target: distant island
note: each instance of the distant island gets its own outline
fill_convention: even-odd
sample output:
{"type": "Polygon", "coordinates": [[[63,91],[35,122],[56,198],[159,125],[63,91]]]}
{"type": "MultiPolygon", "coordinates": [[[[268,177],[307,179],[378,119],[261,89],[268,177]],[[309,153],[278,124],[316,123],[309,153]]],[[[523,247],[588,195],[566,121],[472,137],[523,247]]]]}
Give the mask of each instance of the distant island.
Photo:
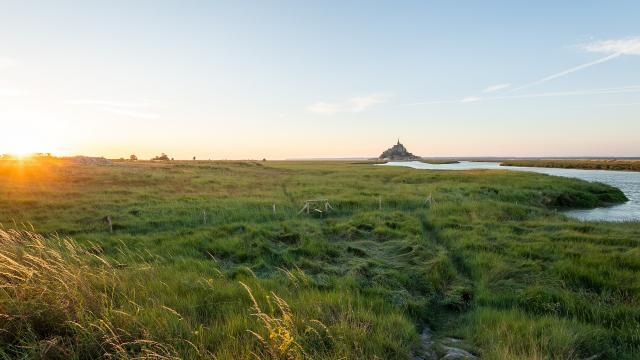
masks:
{"type": "Polygon", "coordinates": [[[403,144],[400,143],[398,138],[397,144],[386,150],[377,158],[380,160],[390,160],[401,161],[420,160],[422,157],[416,156],[408,151],[403,144]]]}

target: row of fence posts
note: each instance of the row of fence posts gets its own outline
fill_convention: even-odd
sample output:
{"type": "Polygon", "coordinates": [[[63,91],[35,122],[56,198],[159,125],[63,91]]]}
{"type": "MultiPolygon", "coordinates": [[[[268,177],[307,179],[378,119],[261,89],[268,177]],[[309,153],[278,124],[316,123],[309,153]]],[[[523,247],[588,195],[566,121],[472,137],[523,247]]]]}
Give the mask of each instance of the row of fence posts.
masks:
{"type": "MultiPolygon", "coordinates": [[[[334,209],[329,202],[328,199],[309,199],[311,200],[306,200],[304,205],[298,214],[305,212],[309,215],[311,210],[312,211],[322,214],[329,211],[334,209]],[[324,204],[324,212],[320,207],[316,206],[319,204],[324,204]]],[[[107,224],[110,233],[113,233],[113,221],[111,215],[108,215],[103,218],[107,224]]],[[[425,206],[431,206],[434,202],[431,192],[425,201],[425,206]]],[[[202,221],[203,225],[207,225],[207,210],[202,210],[202,221]]],[[[378,209],[382,211],[382,197],[380,194],[378,197],[378,209]]],[[[274,202],[272,205],[272,211],[274,215],[277,213],[276,205],[274,202]]]]}

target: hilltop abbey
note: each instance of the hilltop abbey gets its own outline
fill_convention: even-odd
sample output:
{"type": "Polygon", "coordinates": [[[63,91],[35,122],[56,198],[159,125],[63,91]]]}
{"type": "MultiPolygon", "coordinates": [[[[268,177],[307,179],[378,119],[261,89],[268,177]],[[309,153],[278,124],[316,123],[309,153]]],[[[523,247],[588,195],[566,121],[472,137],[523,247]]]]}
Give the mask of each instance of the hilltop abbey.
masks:
{"type": "Polygon", "coordinates": [[[404,145],[400,143],[398,138],[397,144],[388,149],[382,153],[379,157],[379,159],[384,160],[417,160],[421,158],[409,152],[404,145]]]}

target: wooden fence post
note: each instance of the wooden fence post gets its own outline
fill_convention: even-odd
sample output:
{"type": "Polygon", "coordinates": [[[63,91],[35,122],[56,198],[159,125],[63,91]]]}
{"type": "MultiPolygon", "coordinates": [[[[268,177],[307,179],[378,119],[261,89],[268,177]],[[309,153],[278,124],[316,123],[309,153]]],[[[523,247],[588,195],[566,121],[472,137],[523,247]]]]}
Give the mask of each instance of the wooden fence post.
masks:
{"type": "Polygon", "coordinates": [[[113,233],[113,226],[112,219],[110,215],[107,215],[105,218],[106,221],[109,227],[109,232],[112,233],[113,233]]]}

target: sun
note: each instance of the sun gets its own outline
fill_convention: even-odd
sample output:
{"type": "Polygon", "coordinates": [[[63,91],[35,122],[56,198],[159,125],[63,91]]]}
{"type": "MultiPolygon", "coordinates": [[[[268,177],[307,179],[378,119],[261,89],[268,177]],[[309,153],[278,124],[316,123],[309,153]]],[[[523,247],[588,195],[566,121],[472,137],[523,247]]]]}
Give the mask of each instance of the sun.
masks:
{"type": "Polygon", "coordinates": [[[0,150],[0,154],[5,154],[13,156],[20,159],[28,158],[38,153],[49,153],[53,154],[57,153],[56,149],[49,143],[40,138],[28,137],[15,137],[17,138],[6,139],[1,145],[0,150]]]}
{"type": "Polygon", "coordinates": [[[42,110],[38,109],[7,108],[0,107],[0,133],[2,133],[0,140],[0,155],[4,154],[11,155],[18,158],[26,158],[36,153],[43,153],[60,154],[60,149],[65,147],[69,134],[73,132],[73,128],[68,127],[66,122],[60,120],[56,117],[42,110]]]}
{"type": "Polygon", "coordinates": [[[26,147],[18,147],[20,148],[15,148],[9,153],[14,156],[22,159],[30,157],[35,152],[30,150],[26,147]]]}

